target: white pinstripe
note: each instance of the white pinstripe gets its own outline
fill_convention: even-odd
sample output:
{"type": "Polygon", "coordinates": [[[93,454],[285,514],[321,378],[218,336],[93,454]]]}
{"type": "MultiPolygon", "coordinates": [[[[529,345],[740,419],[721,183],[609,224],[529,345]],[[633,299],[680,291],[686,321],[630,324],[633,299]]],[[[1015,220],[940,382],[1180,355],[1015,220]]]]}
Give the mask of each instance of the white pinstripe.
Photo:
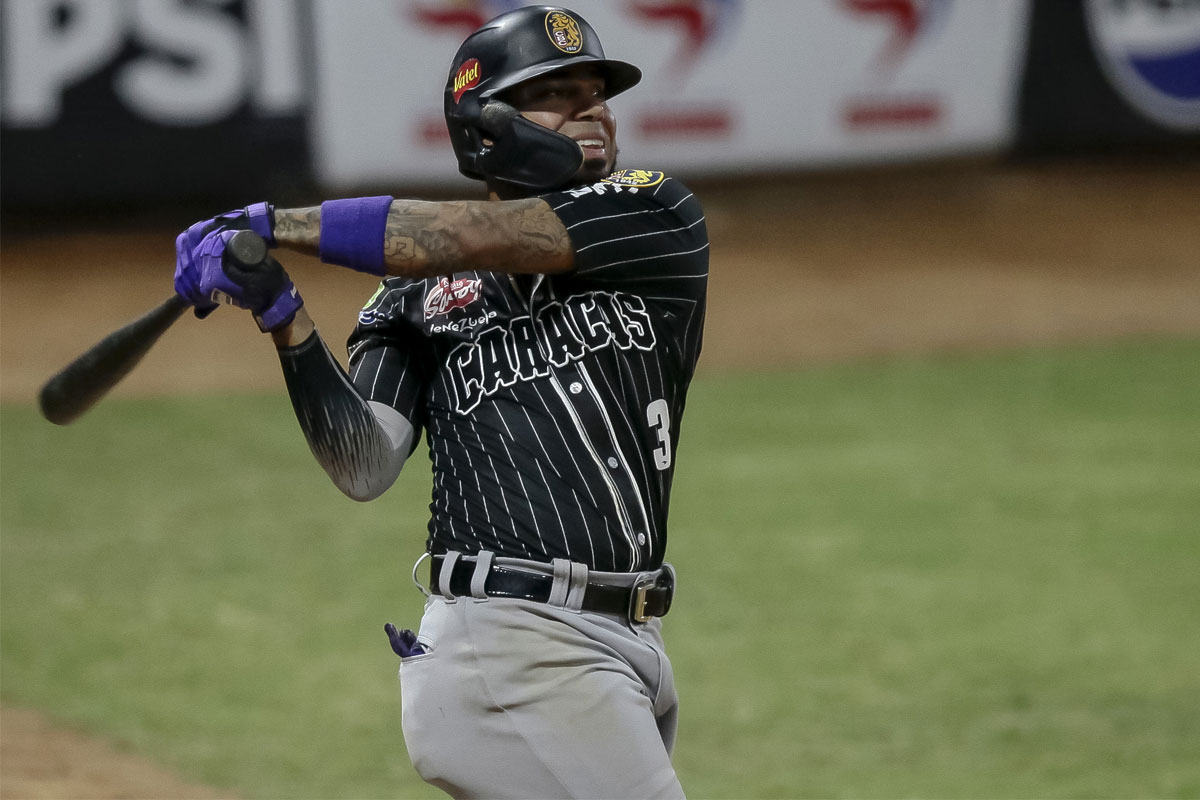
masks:
{"type": "MultiPolygon", "coordinates": [[[[581,479],[581,483],[587,491],[593,507],[599,507],[596,497],[592,494],[586,475],[575,458],[573,448],[567,447],[567,452],[579,473],[581,479]]],[[[536,382],[530,384],[546,409],[548,418],[554,423],[556,428],[559,432],[560,437],[564,443],[568,440],[562,428],[558,423],[557,417],[552,413],[549,405],[545,400],[537,386],[536,382]]]]}
{"type": "Polygon", "coordinates": [[[661,212],[674,210],[685,201],[693,196],[693,194],[689,194],[680,200],[674,206],[662,206],[657,208],[640,210],[611,215],[594,217],[566,226],[566,230],[571,230],[579,226],[599,221],[609,220],[645,214],[656,214],[661,212]]]}
{"type": "MultiPolygon", "coordinates": [[[[563,477],[554,465],[549,453],[541,439],[526,407],[522,405],[521,409],[524,414],[536,441],[544,454],[546,463],[550,465],[555,475],[561,481],[563,477]]],[[[562,532],[564,541],[564,546],[569,558],[570,548],[566,528],[557,504],[554,492],[548,493],[562,532]]],[[[543,485],[549,485],[541,465],[541,461],[535,461],[542,479],[543,485]]],[[[507,431],[507,423],[505,426],[507,431]]]]}
{"type": "MultiPolygon", "coordinates": [[[[609,432],[618,459],[636,490],[638,483],[619,443],[618,435],[597,388],[584,365],[579,363],[579,372],[597,404],[604,423],[609,432]]],[[[632,519],[628,517],[628,510],[624,509],[629,523],[627,531],[627,537],[635,554],[634,564],[630,567],[630,571],[635,571],[641,562],[641,545],[635,540],[632,519]]],[[[635,491],[636,499],[646,527],[650,528],[650,519],[639,491],[635,491]]],[[[609,480],[609,474],[605,472],[605,478],[609,480]]]]}
{"type": "MultiPolygon", "coordinates": [[[[574,253],[578,254],[591,248],[634,239],[670,234],[691,229],[697,225],[705,222],[705,217],[702,217],[694,222],[686,226],[669,229],[639,233],[592,243],[576,249],[574,253]]],[[[665,257],[672,254],[665,254],[660,257],[665,257]]]]}
{"type": "MultiPolygon", "coordinates": [[[[580,483],[586,491],[591,502],[591,507],[599,509],[600,505],[592,491],[586,475],[576,459],[573,447],[564,447],[567,453],[580,476],[580,483]]],[[[548,403],[542,395],[535,381],[529,384],[534,390],[546,411],[547,418],[554,424],[560,439],[564,444],[568,441],[566,435],[558,421],[557,415],[553,414],[548,403]]],[[[589,540],[589,545],[592,550],[593,564],[595,557],[595,547],[590,528],[587,523],[587,515],[581,512],[581,518],[584,523],[584,528],[589,540]]],[[[610,552],[616,557],[616,546],[611,534],[606,525],[606,535],[608,539],[610,552]]],[[[578,505],[582,508],[582,503],[576,491],[571,489],[578,505]]]]}
{"type": "Polygon", "coordinates": [[[619,490],[616,486],[607,470],[607,466],[599,455],[589,437],[574,407],[567,397],[557,376],[552,374],[550,380],[552,386],[560,398],[580,437],[597,468],[599,473],[609,490],[620,518],[623,536],[630,547],[632,561],[628,571],[635,571],[640,563],[641,554],[632,529],[632,522],[619,490]]]}
{"type": "MultiPolygon", "coordinates": [[[[707,243],[700,247],[689,250],[666,254],[657,254],[643,257],[610,262],[583,270],[578,270],[578,274],[590,274],[597,271],[623,265],[694,254],[710,248],[707,243]]],[[[623,276],[619,279],[624,281],[641,280],[655,280],[708,278],[706,273],[691,275],[660,275],[638,276],[623,276]]]]}
{"type": "MultiPolygon", "coordinates": [[[[508,447],[507,443],[501,436],[500,441],[508,457],[513,470],[516,475],[530,510],[530,516],[544,555],[548,553],[540,527],[537,520],[538,515],[532,501],[520,470],[508,447]]],[[[503,414],[497,414],[511,440],[512,434],[503,418],[503,414]]]]}

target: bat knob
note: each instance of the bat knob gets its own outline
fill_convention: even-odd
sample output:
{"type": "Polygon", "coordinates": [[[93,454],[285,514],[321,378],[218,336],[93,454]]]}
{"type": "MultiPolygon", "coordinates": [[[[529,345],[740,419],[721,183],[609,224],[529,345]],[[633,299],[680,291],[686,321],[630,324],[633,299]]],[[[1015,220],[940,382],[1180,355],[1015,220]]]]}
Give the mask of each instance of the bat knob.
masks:
{"type": "Polygon", "coordinates": [[[287,285],[288,278],[280,263],[268,255],[268,248],[264,238],[249,230],[240,230],[229,237],[223,253],[222,268],[226,276],[242,289],[243,306],[258,313],[270,306],[287,285]]]}
{"type": "Polygon", "coordinates": [[[227,243],[225,249],[225,255],[238,267],[244,270],[252,270],[260,266],[268,259],[268,248],[264,238],[250,230],[242,230],[236,232],[227,243]]]}

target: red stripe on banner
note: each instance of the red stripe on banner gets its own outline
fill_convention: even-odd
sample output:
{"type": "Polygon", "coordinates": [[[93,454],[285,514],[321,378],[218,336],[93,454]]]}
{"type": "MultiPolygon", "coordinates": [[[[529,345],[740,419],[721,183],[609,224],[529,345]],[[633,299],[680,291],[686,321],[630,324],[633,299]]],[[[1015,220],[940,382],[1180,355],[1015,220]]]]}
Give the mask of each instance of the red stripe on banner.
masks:
{"type": "Polygon", "coordinates": [[[657,138],[682,136],[723,137],[730,135],[733,125],[731,115],[728,111],[721,109],[674,112],[655,111],[646,113],[639,117],[636,123],[637,130],[644,138],[657,138]]]}
{"type": "Polygon", "coordinates": [[[941,120],[943,107],[936,99],[900,101],[890,100],[862,101],[849,103],[843,113],[844,124],[851,129],[860,129],[884,127],[921,127],[933,125],[941,120]]]}
{"type": "Polygon", "coordinates": [[[418,138],[424,146],[444,146],[450,139],[449,133],[444,120],[440,117],[430,117],[420,122],[418,126],[418,138]]]}

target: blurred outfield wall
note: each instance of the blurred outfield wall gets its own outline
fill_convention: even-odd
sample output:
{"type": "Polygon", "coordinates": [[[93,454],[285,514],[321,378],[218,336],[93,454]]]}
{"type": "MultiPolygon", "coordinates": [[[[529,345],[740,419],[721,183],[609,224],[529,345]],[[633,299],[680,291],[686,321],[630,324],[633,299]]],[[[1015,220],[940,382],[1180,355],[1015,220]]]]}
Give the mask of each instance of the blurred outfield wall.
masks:
{"type": "MultiPolygon", "coordinates": [[[[1200,4],[1190,0],[572,0],[603,38],[608,55],[637,63],[645,72],[640,88],[613,101],[620,121],[624,163],[691,176],[753,174],[999,153],[1109,149],[1196,150],[1200,141],[1200,4]]],[[[352,192],[413,187],[453,188],[469,184],[457,175],[442,117],[441,93],[457,43],[484,20],[524,3],[513,0],[0,0],[0,121],[4,211],[117,203],[144,205],[228,196],[280,198],[299,191],[352,192]]]]}

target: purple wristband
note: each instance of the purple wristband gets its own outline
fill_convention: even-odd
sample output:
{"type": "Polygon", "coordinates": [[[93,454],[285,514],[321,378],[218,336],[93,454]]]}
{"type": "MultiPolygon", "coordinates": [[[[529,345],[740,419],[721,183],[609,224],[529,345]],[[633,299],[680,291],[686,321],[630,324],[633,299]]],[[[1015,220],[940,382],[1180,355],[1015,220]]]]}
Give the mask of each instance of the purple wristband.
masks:
{"type": "Polygon", "coordinates": [[[246,207],[245,211],[249,228],[264,239],[270,247],[275,247],[277,243],[274,237],[273,229],[274,225],[274,206],[267,202],[259,202],[246,207]]]}
{"type": "Polygon", "coordinates": [[[333,264],[380,276],[387,274],[384,263],[384,241],[388,212],[393,199],[390,195],[326,201],[322,203],[319,248],[321,262],[333,264]]]}

